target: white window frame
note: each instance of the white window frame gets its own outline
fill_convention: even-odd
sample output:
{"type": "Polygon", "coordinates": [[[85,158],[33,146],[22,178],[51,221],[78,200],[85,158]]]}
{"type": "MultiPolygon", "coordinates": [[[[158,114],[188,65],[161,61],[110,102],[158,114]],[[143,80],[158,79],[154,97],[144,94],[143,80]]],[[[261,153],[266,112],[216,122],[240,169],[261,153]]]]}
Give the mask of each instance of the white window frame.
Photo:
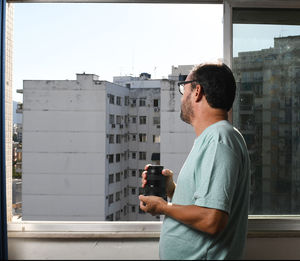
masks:
{"type": "MultiPolygon", "coordinates": [[[[109,221],[93,222],[58,222],[52,221],[50,222],[34,221],[10,222],[8,224],[8,237],[49,237],[70,238],[70,236],[81,238],[84,237],[95,237],[96,233],[100,238],[102,234],[106,238],[110,236],[115,238],[117,232],[119,237],[134,237],[133,235],[140,238],[159,237],[162,222],[113,222],[109,221]]],[[[81,0],[82,3],[150,3],[154,4],[165,3],[172,4],[176,3],[193,4],[223,4],[224,15],[223,28],[223,56],[224,62],[230,66],[232,65],[232,9],[236,7],[243,8],[253,8],[257,7],[264,8],[300,8],[300,2],[297,0],[207,0],[120,0],[81,0]]],[[[288,237],[300,236],[300,216],[287,215],[289,216],[249,216],[249,235],[256,235],[267,237],[278,237],[278,235],[288,237]]],[[[79,1],[73,0],[11,0],[7,3],[33,3],[73,3],[79,1]]]]}

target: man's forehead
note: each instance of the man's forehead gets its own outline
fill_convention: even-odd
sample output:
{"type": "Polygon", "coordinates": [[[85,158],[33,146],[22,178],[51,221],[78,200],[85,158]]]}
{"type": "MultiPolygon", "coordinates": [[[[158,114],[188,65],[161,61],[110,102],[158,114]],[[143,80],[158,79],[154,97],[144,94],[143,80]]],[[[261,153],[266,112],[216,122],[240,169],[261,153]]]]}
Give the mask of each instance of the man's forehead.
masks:
{"type": "Polygon", "coordinates": [[[193,77],[193,71],[191,71],[186,78],[186,81],[189,81],[193,79],[192,75],[193,77]]]}

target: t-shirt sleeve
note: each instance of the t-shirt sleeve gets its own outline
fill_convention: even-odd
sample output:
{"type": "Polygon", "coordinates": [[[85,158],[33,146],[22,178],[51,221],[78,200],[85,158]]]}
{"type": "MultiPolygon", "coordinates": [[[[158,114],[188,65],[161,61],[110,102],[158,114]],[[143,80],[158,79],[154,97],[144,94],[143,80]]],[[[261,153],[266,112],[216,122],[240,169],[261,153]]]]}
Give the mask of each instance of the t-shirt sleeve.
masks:
{"type": "Polygon", "coordinates": [[[239,170],[241,162],[231,148],[224,144],[219,142],[211,142],[207,147],[204,153],[199,161],[199,165],[195,169],[196,192],[194,194],[195,205],[222,210],[228,213],[230,213],[232,201],[237,184],[239,170]]]}

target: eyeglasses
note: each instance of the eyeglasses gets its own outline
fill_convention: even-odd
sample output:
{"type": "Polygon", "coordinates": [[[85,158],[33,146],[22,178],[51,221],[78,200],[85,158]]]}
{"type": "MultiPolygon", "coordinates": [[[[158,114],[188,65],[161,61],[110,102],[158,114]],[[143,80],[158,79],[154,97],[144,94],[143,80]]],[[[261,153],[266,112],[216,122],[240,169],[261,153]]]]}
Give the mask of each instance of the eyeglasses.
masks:
{"type": "Polygon", "coordinates": [[[195,80],[191,80],[193,81],[181,81],[177,83],[179,88],[179,91],[183,96],[184,92],[184,88],[185,84],[188,84],[194,82],[198,82],[195,80]]]}

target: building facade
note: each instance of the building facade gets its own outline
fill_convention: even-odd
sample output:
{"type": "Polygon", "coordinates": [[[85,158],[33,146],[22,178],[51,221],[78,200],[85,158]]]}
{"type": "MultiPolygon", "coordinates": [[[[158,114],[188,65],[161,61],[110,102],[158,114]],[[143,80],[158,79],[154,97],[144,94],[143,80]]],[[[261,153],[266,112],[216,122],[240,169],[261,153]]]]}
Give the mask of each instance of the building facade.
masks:
{"type": "Polygon", "coordinates": [[[23,184],[22,193],[23,207],[23,220],[126,220],[156,220],[161,217],[153,217],[139,210],[139,203],[138,196],[140,192],[141,174],[146,163],[160,164],[160,91],[163,80],[151,80],[149,74],[143,74],[139,77],[115,77],[114,82],[100,81],[96,75],[90,74],[77,74],[77,80],[51,81],[24,81],[23,96],[23,165],[22,170],[23,184]]]}
{"type": "Polygon", "coordinates": [[[300,72],[300,36],[274,38],[274,47],[250,52],[241,52],[234,58],[233,69],[237,83],[238,91],[233,113],[234,125],[239,127],[247,143],[251,160],[251,214],[299,214],[300,200],[300,157],[299,153],[300,121],[299,109],[300,103],[300,86],[299,82],[300,72]]]}

